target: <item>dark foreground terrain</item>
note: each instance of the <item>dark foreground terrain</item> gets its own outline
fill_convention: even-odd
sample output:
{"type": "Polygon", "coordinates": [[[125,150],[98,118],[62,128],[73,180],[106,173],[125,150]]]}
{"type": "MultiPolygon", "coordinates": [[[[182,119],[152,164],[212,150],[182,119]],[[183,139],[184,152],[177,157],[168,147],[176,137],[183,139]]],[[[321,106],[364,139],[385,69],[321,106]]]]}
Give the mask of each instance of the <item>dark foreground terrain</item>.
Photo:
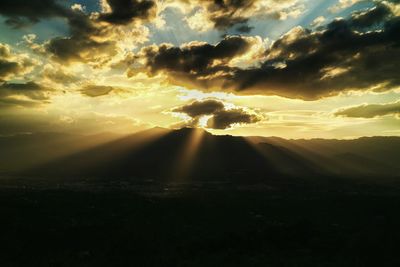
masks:
{"type": "Polygon", "coordinates": [[[396,187],[347,187],[332,190],[314,190],[302,188],[283,190],[259,186],[212,185],[192,187],[141,185],[73,185],[41,186],[2,181],[0,192],[0,230],[0,266],[304,266],[400,266],[400,194],[396,187]]]}
{"type": "Polygon", "coordinates": [[[349,140],[287,140],[279,138],[216,136],[199,129],[171,130],[157,128],[122,137],[108,134],[85,136],[54,133],[30,134],[0,137],[0,267],[17,266],[158,266],[216,266],[327,267],[400,266],[400,137],[374,137],[349,140]]]}

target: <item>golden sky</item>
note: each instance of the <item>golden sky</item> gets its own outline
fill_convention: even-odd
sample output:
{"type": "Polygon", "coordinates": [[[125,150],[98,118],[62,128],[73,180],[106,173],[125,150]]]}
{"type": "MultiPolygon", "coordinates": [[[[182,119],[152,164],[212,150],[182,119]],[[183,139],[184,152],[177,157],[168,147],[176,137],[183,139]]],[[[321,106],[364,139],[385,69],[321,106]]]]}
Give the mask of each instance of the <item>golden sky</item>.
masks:
{"type": "Polygon", "coordinates": [[[1,0],[0,6],[0,135],[34,132],[67,132],[87,134],[103,132],[130,133],[157,126],[169,128],[190,127],[202,127],[215,134],[278,136],[288,138],[348,138],[379,135],[400,135],[400,3],[396,0],[377,1],[333,0],[308,1],[304,0],[226,0],[222,1],[210,0],[82,0],[78,1],[34,0],[1,0]]]}

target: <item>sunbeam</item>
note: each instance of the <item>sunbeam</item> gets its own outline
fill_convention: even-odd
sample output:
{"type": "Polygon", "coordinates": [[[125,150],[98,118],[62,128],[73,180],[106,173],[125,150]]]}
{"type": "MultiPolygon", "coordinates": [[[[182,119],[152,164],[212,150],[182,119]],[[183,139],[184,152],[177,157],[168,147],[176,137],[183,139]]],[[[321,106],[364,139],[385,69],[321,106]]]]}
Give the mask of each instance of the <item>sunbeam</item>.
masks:
{"type": "MultiPolygon", "coordinates": [[[[161,128],[155,128],[115,139],[96,143],[90,146],[86,145],[82,145],[73,149],[53,157],[41,161],[23,168],[19,167],[22,172],[33,172],[48,168],[53,172],[65,170],[65,176],[69,170],[77,171],[92,170],[100,169],[106,165],[124,158],[137,152],[160,139],[171,131],[161,128]],[[60,162],[71,162],[69,161],[75,162],[66,168],[63,164],[57,164],[60,162]]],[[[90,136],[80,140],[82,144],[93,142],[92,138],[90,136]]],[[[59,149],[54,149],[57,151],[64,146],[68,146],[68,143],[59,143],[59,149]]]]}
{"type": "Polygon", "coordinates": [[[172,169],[172,172],[170,180],[174,183],[185,183],[190,182],[190,176],[192,168],[196,159],[196,156],[203,139],[205,133],[205,130],[198,128],[194,128],[192,129],[186,129],[190,131],[190,132],[182,148],[181,152],[180,152],[172,169]]]}

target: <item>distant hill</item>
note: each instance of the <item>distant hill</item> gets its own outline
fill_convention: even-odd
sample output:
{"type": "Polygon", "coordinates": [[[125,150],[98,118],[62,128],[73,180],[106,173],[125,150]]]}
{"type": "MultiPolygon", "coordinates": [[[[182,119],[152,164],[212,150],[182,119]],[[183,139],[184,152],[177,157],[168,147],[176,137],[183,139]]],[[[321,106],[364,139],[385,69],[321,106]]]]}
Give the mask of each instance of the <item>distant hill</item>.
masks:
{"type": "Polygon", "coordinates": [[[400,137],[364,137],[352,140],[344,140],[314,139],[306,140],[302,139],[298,140],[288,140],[279,138],[257,137],[248,137],[253,142],[259,144],[266,143],[286,148],[297,155],[301,158],[308,161],[316,166],[321,174],[329,173],[335,176],[359,176],[382,177],[400,177],[400,137]]]}
{"type": "Polygon", "coordinates": [[[235,179],[251,179],[252,181],[275,178],[278,174],[273,165],[264,158],[245,138],[228,136],[215,136],[203,130],[187,128],[175,131],[168,131],[160,129],[155,129],[138,133],[82,151],[45,163],[28,170],[28,174],[73,177],[93,177],[105,179],[120,179],[159,180],[165,182],[185,183],[193,180],[208,181],[225,181],[235,179]]]}
{"type": "Polygon", "coordinates": [[[185,183],[200,181],[205,182],[266,183],[270,184],[315,181],[327,178],[370,178],[379,179],[400,177],[400,137],[374,137],[351,140],[325,140],[321,139],[305,140],[291,140],[267,137],[253,137],[215,136],[201,129],[186,128],[178,130],[169,130],[161,128],[155,128],[123,137],[110,134],[103,134],[92,136],[73,135],[52,133],[0,137],[0,170],[3,174],[76,180],[83,179],[150,181],[185,183]]]}

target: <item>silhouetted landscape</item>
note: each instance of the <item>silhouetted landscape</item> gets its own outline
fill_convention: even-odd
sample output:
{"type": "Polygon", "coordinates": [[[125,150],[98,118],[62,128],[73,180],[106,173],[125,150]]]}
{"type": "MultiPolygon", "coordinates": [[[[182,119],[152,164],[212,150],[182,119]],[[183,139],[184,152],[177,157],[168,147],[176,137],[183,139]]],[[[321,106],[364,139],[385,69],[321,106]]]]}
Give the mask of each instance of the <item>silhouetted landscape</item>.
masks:
{"type": "Polygon", "coordinates": [[[163,183],[220,182],[230,182],[246,184],[262,183],[266,184],[292,181],[296,184],[309,181],[313,183],[323,182],[321,177],[342,179],[349,177],[348,182],[360,177],[360,182],[371,183],[388,182],[399,177],[400,137],[367,137],[351,140],[327,140],[321,139],[299,140],[290,140],[274,137],[239,137],[227,135],[218,136],[201,129],[185,128],[178,130],[169,130],[161,128],[154,128],[145,131],[125,136],[120,136],[107,133],[90,136],[52,133],[18,135],[0,138],[2,162],[1,173],[26,177],[49,177],[48,182],[71,182],[76,180],[111,181],[119,180],[129,182],[150,181],[163,183]]]}
{"type": "Polygon", "coordinates": [[[400,0],[0,0],[0,267],[170,267],[400,267],[400,0]]]}
{"type": "Polygon", "coordinates": [[[400,239],[398,210],[400,202],[399,171],[400,137],[368,137],[351,140],[289,140],[272,137],[249,137],[217,136],[200,129],[169,130],[161,128],[155,128],[123,137],[108,133],[89,136],[51,133],[17,135],[0,138],[2,170],[0,193],[2,256],[0,262],[2,266],[256,266],[397,266],[400,260],[396,255],[400,239]]]}

